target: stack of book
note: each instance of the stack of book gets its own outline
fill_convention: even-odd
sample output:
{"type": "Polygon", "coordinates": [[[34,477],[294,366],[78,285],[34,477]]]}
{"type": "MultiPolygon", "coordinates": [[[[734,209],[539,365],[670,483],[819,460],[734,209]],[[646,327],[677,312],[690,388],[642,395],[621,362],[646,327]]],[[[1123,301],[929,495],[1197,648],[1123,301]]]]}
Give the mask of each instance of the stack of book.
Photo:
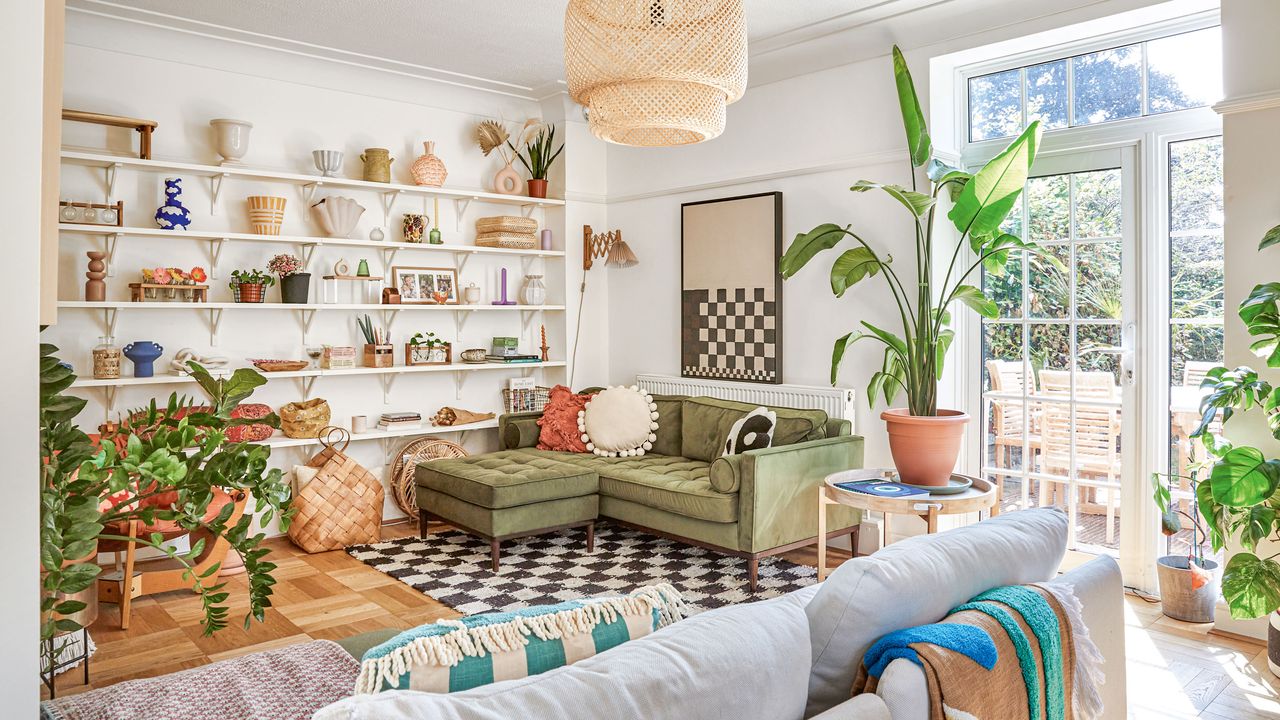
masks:
{"type": "Polygon", "coordinates": [[[541,361],[540,355],[525,355],[521,354],[513,355],[499,355],[491,354],[486,357],[491,362],[501,362],[510,364],[527,363],[536,363],[541,361]]]}
{"type": "Polygon", "coordinates": [[[382,414],[378,424],[378,428],[384,430],[413,429],[422,427],[422,417],[420,413],[414,412],[393,412],[382,414]]]}

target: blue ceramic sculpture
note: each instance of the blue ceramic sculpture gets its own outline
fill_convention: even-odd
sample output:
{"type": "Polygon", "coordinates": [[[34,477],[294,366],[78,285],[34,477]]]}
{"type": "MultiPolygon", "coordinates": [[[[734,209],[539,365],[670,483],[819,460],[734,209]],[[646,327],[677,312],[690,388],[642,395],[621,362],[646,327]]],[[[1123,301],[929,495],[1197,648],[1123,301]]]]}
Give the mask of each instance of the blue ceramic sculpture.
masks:
{"type": "Polygon", "coordinates": [[[182,204],[181,199],[182,190],[181,183],[181,178],[166,178],[165,183],[165,191],[166,199],[164,205],[157,209],[154,217],[159,227],[169,230],[187,229],[191,222],[189,210],[182,204]]]}
{"type": "Polygon", "coordinates": [[[134,363],[134,377],[141,378],[154,376],[154,363],[163,353],[163,347],[151,341],[136,341],[123,348],[122,354],[134,363]]]}

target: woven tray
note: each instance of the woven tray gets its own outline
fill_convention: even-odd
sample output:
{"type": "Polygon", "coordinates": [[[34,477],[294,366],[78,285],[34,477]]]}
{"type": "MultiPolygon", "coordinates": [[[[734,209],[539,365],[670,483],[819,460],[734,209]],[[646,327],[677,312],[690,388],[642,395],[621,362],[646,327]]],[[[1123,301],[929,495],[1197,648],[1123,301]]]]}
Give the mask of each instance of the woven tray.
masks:
{"type": "Polygon", "coordinates": [[[538,229],[537,221],[532,218],[528,218],[521,216],[491,216],[477,219],[475,225],[478,234],[497,233],[524,234],[535,234],[538,229]]]}
{"type": "Polygon", "coordinates": [[[536,249],[539,244],[538,239],[531,234],[499,233],[495,232],[478,235],[475,242],[476,246],[515,249],[536,249]]]}

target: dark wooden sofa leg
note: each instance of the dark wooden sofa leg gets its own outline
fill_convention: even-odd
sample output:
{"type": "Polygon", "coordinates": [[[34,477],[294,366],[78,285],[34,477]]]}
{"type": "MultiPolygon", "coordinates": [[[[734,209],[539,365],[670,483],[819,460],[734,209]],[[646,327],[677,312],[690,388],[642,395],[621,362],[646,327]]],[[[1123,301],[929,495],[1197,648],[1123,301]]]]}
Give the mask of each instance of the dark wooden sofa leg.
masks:
{"type": "Polygon", "coordinates": [[[747,565],[749,584],[749,592],[754,593],[757,591],[758,583],[758,570],[759,556],[752,555],[747,558],[747,565]]]}
{"type": "Polygon", "coordinates": [[[500,549],[501,541],[497,539],[490,539],[491,557],[491,570],[496,573],[499,569],[500,549]]]}
{"type": "Polygon", "coordinates": [[[594,552],[594,542],[595,538],[594,527],[594,522],[586,524],[586,552],[589,554],[594,552]]]}
{"type": "Polygon", "coordinates": [[[853,527],[849,535],[851,551],[851,557],[859,557],[858,549],[860,536],[860,532],[861,524],[853,527]]]}
{"type": "Polygon", "coordinates": [[[428,536],[428,530],[430,515],[425,509],[419,508],[419,537],[425,540],[428,536]]]}

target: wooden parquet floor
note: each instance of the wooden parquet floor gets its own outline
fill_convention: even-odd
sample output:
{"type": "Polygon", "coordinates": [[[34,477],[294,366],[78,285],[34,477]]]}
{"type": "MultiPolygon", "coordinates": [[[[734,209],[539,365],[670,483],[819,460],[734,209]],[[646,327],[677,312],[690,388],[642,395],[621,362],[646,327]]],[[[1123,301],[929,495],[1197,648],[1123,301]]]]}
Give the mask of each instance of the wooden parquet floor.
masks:
{"type": "MultiPolygon", "coordinates": [[[[90,629],[98,649],[90,664],[90,685],[83,685],[80,667],[59,676],[59,695],[76,693],[130,679],[168,673],[232,657],[314,639],[335,639],[386,627],[406,628],[459,615],[451,609],[338,551],[308,555],[283,538],[269,539],[270,559],[278,565],[274,599],[265,621],[243,629],[246,585],[243,576],[230,578],[230,626],[211,637],[202,636],[200,600],[185,590],[138,599],[134,604],[130,630],[121,631],[116,606],[104,604],[98,620],[90,629]]],[[[1130,717],[1139,720],[1175,720],[1198,717],[1214,720],[1256,720],[1280,718],[1280,682],[1268,672],[1264,646],[1251,640],[1208,632],[1210,628],[1171,620],[1160,613],[1159,606],[1129,595],[1126,604],[1126,618],[1130,717]]],[[[386,527],[384,539],[404,537],[417,532],[412,523],[386,527]]],[[[811,547],[786,554],[794,562],[816,565],[816,552],[811,547]]],[[[848,554],[832,549],[828,562],[837,566],[848,554]]]]}

